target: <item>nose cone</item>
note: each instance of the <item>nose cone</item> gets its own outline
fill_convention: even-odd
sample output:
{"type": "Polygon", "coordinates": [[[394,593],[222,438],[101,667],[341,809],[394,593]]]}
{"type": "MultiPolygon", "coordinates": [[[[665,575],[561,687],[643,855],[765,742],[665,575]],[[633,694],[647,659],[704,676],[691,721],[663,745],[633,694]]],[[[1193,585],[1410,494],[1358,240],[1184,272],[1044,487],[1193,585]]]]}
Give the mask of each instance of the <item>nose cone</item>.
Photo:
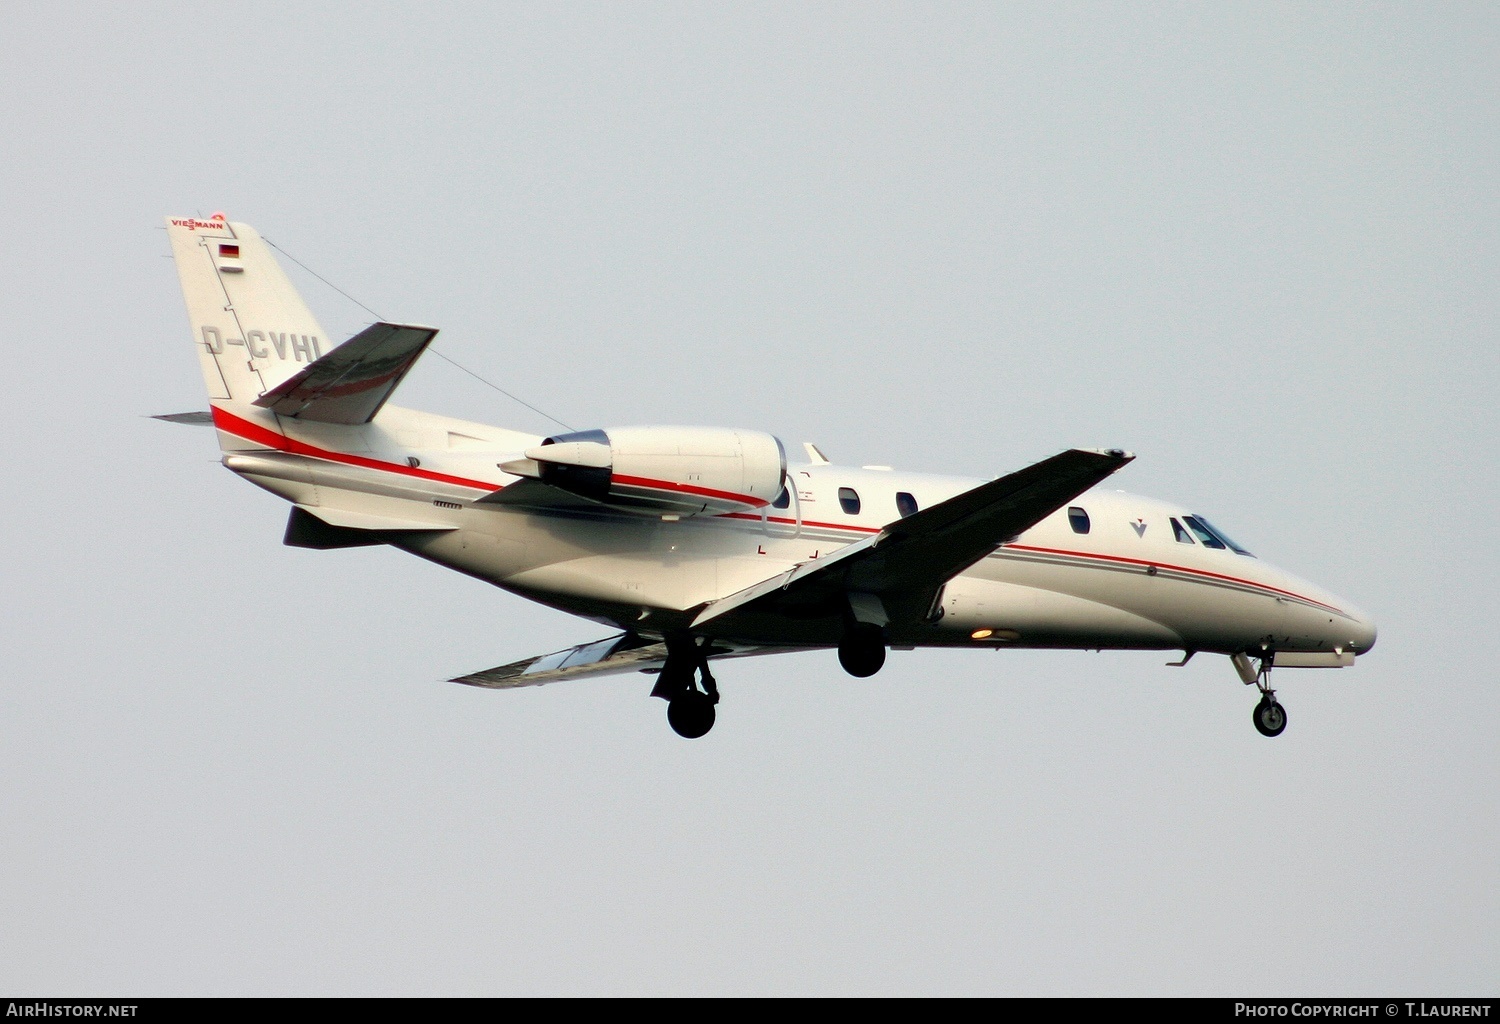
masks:
{"type": "Polygon", "coordinates": [[[1322,632],[1325,640],[1333,646],[1360,655],[1366,654],[1374,647],[1377,637],[1377,627],[1371,615],[1352,603],[1336,595],[1328,594],[1328,604],[1343,612],[1340,616],[1332,619],[1322,632]]]}
{"type": "Polygon", "coordinates": [[[1362,610],[1346,605],[1345,609],[1355,619],[1348,630],[1350,648],[1358,655],[1366,654],[1375,644],[1377,637],[1377,628],[1372,618],[1362,610]]]}
{"type": "Polygon", "coordinates": [[[1293,641],[1299,631],[1302,638],[1317,645],[1315,649],[1325,650],[1332,648],[1360,655],[1366,654],[1374,647],[1377,637],[1377,628],[1372,616],[1351,602],[1316,585],[1280,571],[1282,575],[1279,586],[1314,603],[1293,614],[1289,626],[1293,641]]]}

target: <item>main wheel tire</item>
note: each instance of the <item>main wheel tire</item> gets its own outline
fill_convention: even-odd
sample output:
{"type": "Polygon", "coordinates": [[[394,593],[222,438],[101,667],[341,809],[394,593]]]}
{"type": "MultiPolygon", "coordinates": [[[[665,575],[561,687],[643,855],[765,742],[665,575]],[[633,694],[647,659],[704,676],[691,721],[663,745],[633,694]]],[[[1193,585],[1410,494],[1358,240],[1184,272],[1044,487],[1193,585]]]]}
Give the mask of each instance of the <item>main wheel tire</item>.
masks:
{"type": "Polygon", "coordinates": [[[1263,736],[1272,737],[1280,735],[1285,729],[1287,722],[1287,716],[1284,708],[1275,700],[1268,698],[1263,698],[1254,710],[1253,719],[1256,728],[1263,736]]]}
{"type": "Polygon", "coordinates": [[[716,720],[716,713],[713,701],[708,695],[696,690],[691,690],[678,695],[669,702],[667,713],[669,724],[678,735],[690,739],[700,738],[711,730],[716,720]]]}
{"type": "Polygon", "coordinates": [[[886,659],[886,649],[880,628],[876,626],[862,625],[847,634],[840,642],[838,652],[841,665],[850,675],[859,678],[870,677],[880,670],[886,659]]]}

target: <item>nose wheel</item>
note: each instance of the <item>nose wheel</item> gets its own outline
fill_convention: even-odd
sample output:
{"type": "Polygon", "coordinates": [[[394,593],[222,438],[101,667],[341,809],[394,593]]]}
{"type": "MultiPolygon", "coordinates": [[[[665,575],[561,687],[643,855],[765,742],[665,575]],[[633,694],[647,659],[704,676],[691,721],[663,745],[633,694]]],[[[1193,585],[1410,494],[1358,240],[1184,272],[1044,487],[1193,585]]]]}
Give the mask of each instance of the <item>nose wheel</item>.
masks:
{"type": "Polygon", "coordinates": [[[1274,699],[1274,691],[1267,691],[1254,709],[1253,720],[1256,728],[1263,736],[1272,737],[1280,735],[1286,728],[1287,716],[1284,707],[1274,699]]]}
{"type": "Polygon", "coordinates": [[[1275,691],[1269,687],[1269,678],[1274,656],[1269,650],[1261,657],[1258,669],[1253,667],[1249,657],[1242,653],[1233,655],[1232,660],[1245,685],[1256,685],[1260,691],[1261,697],[1253,712],[1253,722],[1258,732],[1267,737],[1276,737],[1285,730],[1288,718],[1285,708],[1275,699],[1275,691]]]}

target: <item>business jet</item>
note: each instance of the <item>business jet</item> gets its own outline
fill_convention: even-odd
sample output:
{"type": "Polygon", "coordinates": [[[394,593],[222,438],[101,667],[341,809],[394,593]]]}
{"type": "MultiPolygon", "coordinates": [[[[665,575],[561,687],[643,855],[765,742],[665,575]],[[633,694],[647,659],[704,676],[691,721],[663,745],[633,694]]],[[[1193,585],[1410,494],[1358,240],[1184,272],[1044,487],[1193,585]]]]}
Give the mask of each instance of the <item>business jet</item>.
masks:
{"type": "Polygon", "coordinates": [[[687,739],[704,736],[714,724],[720,691],[710,665],[753,655],[831,649],[850,676],[871,677],[893,651],[926,647],[1181,650],[1180,666],[1200,652],[1227,656],[1243,684],[1259,689],[1252,722],[1267,737],[1282,733],[1288,719],[1270,684],[1273,668],[1346,668],[1375,644],[1376,625],[1351,603],[1257,558],[1201,514],[1173,504],[1097,487],[1135,457],[1119,449],[1074,448],[989,481],[833,464],[809,443],[798,457],[770,433],[721,427],[625,426],[540,436],[395,407],[387,401],[438,332],[429,326],[380,321],[333,346],[260,235],[220,215],[166,220],[211,410],[160,417],[215,426],[225,467],[292,504],[283,543],[314,550],[388,544],[532,600],[612,627],[612,635],[592,643],[460,676],[454,682],[502,690],[629,671],[651,674],[673,730],[687,739]]]}

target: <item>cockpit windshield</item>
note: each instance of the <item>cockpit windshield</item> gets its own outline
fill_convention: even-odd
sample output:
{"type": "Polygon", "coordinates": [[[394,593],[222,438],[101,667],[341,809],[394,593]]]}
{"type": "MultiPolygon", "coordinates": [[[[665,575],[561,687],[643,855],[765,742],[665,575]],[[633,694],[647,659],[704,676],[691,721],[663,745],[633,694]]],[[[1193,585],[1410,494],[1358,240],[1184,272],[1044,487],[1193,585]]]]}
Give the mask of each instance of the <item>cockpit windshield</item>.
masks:
{"type": "Polygon", "coordinates": [[[1254,557],[1252,553],[1236,543],[1220,530],[1212,525],[1203,517],[1199,515],[1183,516],[1184,521],[1198,537],[1204,545],[1213,548],[1227,548],[1240,555],[1254,557]]]}

